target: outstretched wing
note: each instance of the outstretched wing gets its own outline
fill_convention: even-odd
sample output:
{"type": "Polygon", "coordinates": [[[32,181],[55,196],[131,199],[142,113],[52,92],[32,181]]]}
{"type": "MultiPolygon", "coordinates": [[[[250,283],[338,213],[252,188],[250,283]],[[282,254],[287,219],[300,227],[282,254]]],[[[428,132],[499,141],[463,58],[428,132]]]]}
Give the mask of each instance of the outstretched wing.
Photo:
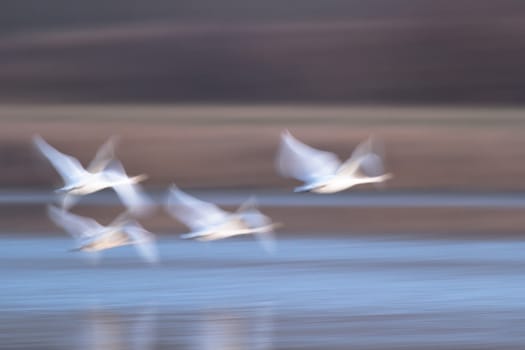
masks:
{"type": "Polygon", "coordinates": [[[51,163],[63,179],[66,185],[81,177],[86,175],[86,171],[76,158],[66,155],[60,152],[47,143],[43,138],[36,134],[33,138],[33,142],[39,150],[51,163]]]}
{"type": "Polygon", "coordinates": [[[146,194],[138,182],[142,180],[146,176],[140,176],[129,178],[126,173],[120,161],[115,159],[107,166],[104,174],[109,181],[114,183],[113,188],[121,200],[131,213],[138,215],[146,214],[151,211],[154,205],[151,199],[146,194]]]}
{"type": "Polygon", "coordinates": [[[117,137],[113,136],[100,147],[97,152],[94,158],[88,166],[87,171],[92,173],[96,173],[104,170],[107,165],[114,159],[115,150],[115,146],[118,140],[117,137]]]}
{"type": "Polygon", "coordinates": [[[338,170],[338,174],[355,175],[359,171],[366,176],[378,176],[385,173],[383,162],[383,154],[381,145],[374,138],[370,137],[358,145],[353,152],[351,156],[338,170]]]}
{"type": "Polygon", "coordinates": [[[68,192],[61,194],[60,201],[63,209],[65,210],[69,210],[80,200],[81,196],[72,194],[68,192]]]}
{"type": "Polygon", "coordinates": [[[115,185],[113,188],[121,200],[125,205],[129,211],[135,215],[144,215],[151,212],[154,206],[152,201],[144,191],[139,184],[125,183],[126,184],[115,185]]]}
{"type": "Polygon", "coordinates": [[[103,229],[103,226],[99,224],[99,223],[92,219],[76,215],[54,206],[48,206],[48,215],[55,224],[63,229],[76,239],[81,239],[89,237],[103,229]]]}
{"type": "Polygon", "coordinates": [[[115,227],[122,227],[129,223],[129,222],[134,221],[133,218],[132,213],[126,210],[120,214],[114,219],[111,222],[108,226],[115,227]]]}
{"type": "Polygon", "coordinates": [[[304,182],[310,182],[326,176],[334,175],[339,167],[341,163],[337,156],[332,153],[315,149],[301,142],[295,138],[286,130],[281,136],[281,142],[276,161],[276,167],[281,176],[295,178],[304,182]]]}
{"type": "Polygon", "coordinates": [[[254,233],[265,250],[270,253],[275,252],[275,239],[273,231],[274,224],[270,218],[259,211],[256,206],[256,202],[254,198],[250,198],[249,200],[242,204],[237,213],[245,224],[251,229],[253,229],[254,233]]]}
{"type": "Polygon", "coordinates": [[[141,256],[145,260],[150,263],[157,263],[159,260],[158,256],[158,252],[155,241],[155,238],[153,234],[146,230],[140,225],[136,222],[131,222],[124,226],[124,230],[131,240],[136,248],[138,252],[141,256]]]}
{"type": "Polygon", "coordinates": [[[174,185],[169,189],[165,204],[165,208],[167,212],[193,230],[201,230],[207,227],[223,222],[230,214],[215,205],[198,199],[182,191],[174,185]]]}

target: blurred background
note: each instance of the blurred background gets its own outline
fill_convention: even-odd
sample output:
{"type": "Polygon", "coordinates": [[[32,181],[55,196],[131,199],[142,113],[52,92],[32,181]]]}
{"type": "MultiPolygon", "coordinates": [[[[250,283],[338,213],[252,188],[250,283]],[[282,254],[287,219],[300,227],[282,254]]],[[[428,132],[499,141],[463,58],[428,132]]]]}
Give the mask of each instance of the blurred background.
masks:
{"type": "MultiPolygon", "coordinates": [[[[523,105],[525,101],[525,5],[519,0],[305,0],[139,1],[3,0],[0,23],[0,228],[5,240],[3,274],[26,271],[9,281],[0,306],[4,310],[47,308],[58,325],[74,318],[96,328],[86,339],[106,339],[101,342],[79,341],[81,348],[122,348],[126,343],[116,339],[129,331],[114,331],[110,337],[95,327],[125,323],[152,308],[140,306],[134,317],[108,308],[154,300],[159,309],[174,304],[158,281],[179,268],[188,268],[197,275],[177,274],[187,285],[169,285],[185,313],[176,317],[167,312],[152,317],[177,326],[191,319],[200,331],[187,330],[196,337],[171,336],[168,325],[159,331],[163,336],[135,348],[179,346],[183,348],[228,349],[313,348],[329,344],[333,348],[393,349],[429,348],[519,348],[523,343],[521,310],[525,310],[518,271],[525,262],[517,251],[524,227],[525,149],[523,105]],[[31,146],[31,135],[41,134],[50,144],[88,164],[99,146],[112,135],[121,136],[117,153],[130,175],[149,174],[145,186],[158,201],[170,183],[232,209],[251,194],[259,196],[263,211],[286,226],[277,234],[285,246],[271,261],[249,240],[208,248],[188,243],[165,243],[165,268],[152,274],[148,288],[131,281],[133,262],[109,254],[110,276],[100,277],[65,252],[68,237],[51,224],[44,207],[62,181],[49,163],[31,146]],[[349,157],[355,145],[372,134],[384,143],[387,170],[395,176],[381,189],[365,185],[337,195],[320,197],[290,193],[297,182],[278,177],[273,163],[284,128],[309,145],[336,153],[342,159],[349,157]],[[248,319],[257,324],[262,304],[267,333],[269,318],[280,331],[260,343],[253,340],[253,331],[238,325],[248,319]],[[86,276],[103,279],[107,289],[84,286],[79,280],[86,276]],[[323,308],[311,307],[343,292],[354,301],[342,298],[323,308]],[[203,289],[216,291],[226,302],[215,308],[215,294],[198,294],[203,289]],[[54,241],[27,241],[29,237],[60,239],[59,250],[54,241]],[[90,291],[90,303],[78,303],[86,288],[90,291]],[[48,281],[37,276],[43,271],[57,274],[48,281]],[[58,294],[51,281],[69,286],[58,294]],[[368,239],[383,242],[369,252],[368,239]],[[127,276],[131,279],[119,284],[111,276],[127,276]],[[249,252],[236,258],[238,243],[249,252]],[[302,321],[313,313],[319,317],[310,323],[302,321]],[[200,333],[208,342],[193,343],[200,333]],[[227,276],[210,278],[210,270],[227,276]],[[298,278],[318,274],[317,281],[298,278]],[[408,239],[410,248],[395,242],[408,239]],[[279,280],[292,286],[276,288],[279,280]],[[256,271],[241,269],[246,262],[256,271]],[[34,275],[26,270],[41,265],[34,275]],[[43,256],[32,254],[44,246],[43,256]],[[314,330],[306,340],[303,333],[314,330]],[[482,321],[492,312],[491,321],[482,321]]],[[[74,211],[107,224],[123,209],[110,192],[88,198],[74,211]]],[[[10,322],[0,322],[7,348],[70,347],[35,317],[43,335],[30,344],[9,332],[10,322]]],[[[144,226],[168,240],[187,230],[160,210],[143,220],[144,226]]],[[[150,272],[139,270],[141,279],[150,272]]]]}
{"type": "MultiPolygon", "coordinates": [[[[88,163],[99,145],[111,135],[121,135],[118,153],[130,174],[146,173],[151,177],[144,185],[160,191],[173,182],[186,189],[267,190],[292,188],[296,183],[279,178],[273,166],[281,130],[286,128],[307,144],[334,152],[345,160],[357,143],[372,134],[384,142],[388,170],[396,175],[385,188],[390,191],[501,191],[513,193],[523,190],[525,143],[522,136],[525,45],[523,41],[525,9],[519,1],[504,0],[416,1],[409,0],[293,1],[135,1],[131,4],[117,1],[7,1],[0,16],[0,165],[0,183],[4,189],[46,189],[61,182],[54,169],[33,150],[29,138],[37,132],[59,149],[88,163]]],[[[384,230],[381,224],[397,217],[398,230],[447,230],[441,216],[448,216],[447,224],[460,231],[503,229],[507,232],[521,231],[521,211],[494,214],[472,210],[454,213],[423,210],[416,220],[402,209],[394,211],[355,211],[354,229],[367,231],[384,230]]],[[[337,225],[339,213],[299,227],[289,224],[290,231],[330,229],[327,224],[337,225]]],[[[303,210],[286,214],[286,222],[303,215],[303,210]]],[[[172,224],[155,221],[154,228],[168,230],[172,224]]],[[[346,232],[347,224],[332,229],[346,232]]],[[[356,190],[375,191],[371,185],[356,190]]]]}

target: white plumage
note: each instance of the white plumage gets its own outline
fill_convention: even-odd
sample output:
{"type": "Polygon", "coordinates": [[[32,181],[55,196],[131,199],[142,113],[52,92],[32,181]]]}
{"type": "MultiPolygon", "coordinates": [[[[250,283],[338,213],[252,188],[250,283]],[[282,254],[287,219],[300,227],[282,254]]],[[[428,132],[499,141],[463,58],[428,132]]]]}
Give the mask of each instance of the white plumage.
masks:
{"type": "Polygon", "coordinates": [[[118,160],[114,159],[114,150],[115,140],[113,137],[103,145],[98,151],[95,157],[86,170],[76,158],[62,153],[57,150],[47,143],[44,139],[37,135],[33,138],[33,142],[39,150],[51,163],[60,175],[64,182],[64,186],[55,191],[63,194],[62,207],[66,209],[71,208],[78,199],[78,197],[99,191],[106,188],[113,188],[130,212],[137,214],[141,214],[151,209],[152,203],[144,193],[138,183],[147,177],[143,175],[131,177],[127,175],[122,165],[118,160]]]}
{"type": "Polygon", "coordinates": [[[294,188],[296,192],[309,191],[319,193],[335,193],[359,184],[370,183],[381,183],[393,176],[385,173],[381,153],[373,149],[374,144],[372,138],[370,138],[358,145],[348,160],[342,163],[335,154],[313,148],[299,141],[286,130],[281,134],[281,142],[276,161],[276,167],[280,175],[302,181],[304,185],[294,188]]]}
{"type": "Polygon", "coordinates": [[[129,217],[128,213],[122,214],[107,226],[103,226],[93,219],[76,215],[54,206],[48,206],[48,214],[51,220],[58,226],[62,228],[74,238],[78,245],[75,251],[96,252],[126,245],[134,245],[143,259],[150,263],[154,263],[158,261],[158,254],[156,248],[154,235],[145,229],[137,222],[129,217]]]}
{"type": "Polygon", "coordinates": [[[169,189],[165,204],[166,210],[170,215],[183,223],[193,231],[182,235],[181,238],[191,239],[195,239],[203,241],[216,240],[239,235],[254,234],[259,238],[264,248],[268,251],[274,251],[273,229],[278,225],[272,223],[271,219],[263,214],[256,207],[255,202],[252,198],[246,202],[235,212],[229,212],[222,209],[211,203],[205,202],[194,197],[182,191],[174,185],[169,189]]]}

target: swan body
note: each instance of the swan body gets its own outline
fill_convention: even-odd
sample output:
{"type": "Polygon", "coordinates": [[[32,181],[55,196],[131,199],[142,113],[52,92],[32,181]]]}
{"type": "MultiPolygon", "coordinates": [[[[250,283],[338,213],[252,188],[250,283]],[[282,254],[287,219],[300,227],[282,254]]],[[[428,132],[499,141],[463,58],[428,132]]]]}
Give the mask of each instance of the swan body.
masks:
{"type": "Polygon", "coordinates": [[[391,173],[378,176],[370,177],[353,177],[335,176],[329,177],[294,188],[294,192],[311,192],[323,194],[327,194],[339,192],[355,186],[357,185],[371,183],[381,183],[391,178],[392,177],[391,173]]]}

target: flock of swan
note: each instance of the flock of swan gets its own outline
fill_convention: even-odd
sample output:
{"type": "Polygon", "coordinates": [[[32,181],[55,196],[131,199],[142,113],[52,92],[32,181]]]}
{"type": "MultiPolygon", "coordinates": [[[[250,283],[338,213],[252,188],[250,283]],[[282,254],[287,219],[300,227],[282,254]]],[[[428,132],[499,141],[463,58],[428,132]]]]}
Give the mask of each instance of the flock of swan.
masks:
{"type": "MultiPolygon", "coordinates": [[[[50,219],[74,238],[78,244],[72,251],[82,251],[94,254],[100,251],[124,245],[134,245],[142,257],[149,263],[155,263],[159,260],[154,235],[141,226],[137,220],[152,212],[154,204],[142,189],[140,183],[148,177],[146,175],[128,176],[123,166],[114,154],[116,139],[113,137],[100,147],[91,163],[85,168],[78,160],[57,150],[38,135],[33,137],[33,142],[42,155],[50,162],[62,178],[65,186],[55,190],[60,201],[60,205],[48,205],[48,214],[50,219]],[[73,214],[70,210],[81,197],[108,188],[113,189],[127,209],[108,225],[104,226],[93,219],[73,214]]],[[[371,136],[357,146],[348,160],[342,163],[335,154],[313,148],[301,142],[287,130],[282,133],[280,146],[276,158],[276,168],[281,176],[298,180],[304,183],[295,188],[294,192],[335,193],[359,184],[370,183],[380,184],[393,176],[385,172],[382,153],[378,144],[371,136]]],[[[252,234],[258,237],[266,250],[270,252],[274,250],[273,232],[278,225],[258,210],[254,198],[250,198],[234,212],[229,212],[212,203],[203,201],[172,185],[167,192],[164,207],[168,214],[188,227],[191,231],[180,238],[204,241],[215,240],[240,235],[252,234]]]]}

